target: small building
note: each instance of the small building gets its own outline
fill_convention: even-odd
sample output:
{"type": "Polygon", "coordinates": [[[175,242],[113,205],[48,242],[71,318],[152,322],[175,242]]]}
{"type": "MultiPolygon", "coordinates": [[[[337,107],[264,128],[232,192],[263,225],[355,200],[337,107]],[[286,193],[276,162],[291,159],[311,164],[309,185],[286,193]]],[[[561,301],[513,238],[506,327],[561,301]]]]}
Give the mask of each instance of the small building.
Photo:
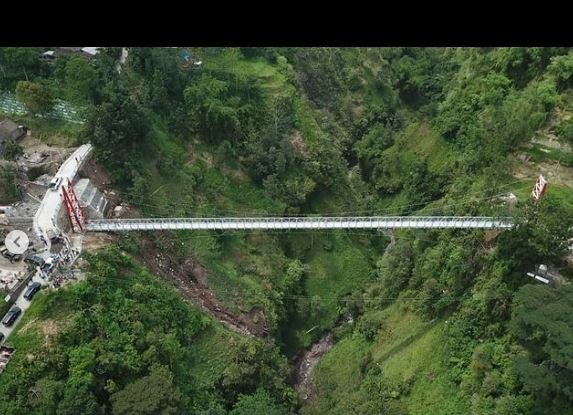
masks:
{"type": "Polygon", "coordinates": [[[8,143],[15,144],[21,138],[26,135],[26,130],[24,126],[17,124],[10,120],[5,120],[0,122],[0,155],[3,154],[4,146],[8,143]]]}
{"type": "Polygon", "coordinates": [[[43,52],[41,56],[42,56],[42,59],[47,60],[53,60],[56,58],[56,54],[54,50],[50,50],[43,52]]]}
{"type": "Polygon", "coordinates": [[[57,47],[55,50],[55,55],[58,56],[65,56],[80,53],[81,51],[81,47],[57,47]]]}
{"type": "MultiPolygon", "coordinates": [[[[59,47],[55,49],[54,54],[56,57],[61,56],[77,55],[89,58],[95,57],[99,52],[100,47],[59,47]]],[[[51,50],[47,52],[52,52],[51,50]]]]}
{"type": "Polygon", "coordinates": [[[95,57],[98,53],[100,48],[98,47],[83,47],[82,49],[81,47],[81,52],[89,57],[95,57]]]}
{"type": "Polygon", "coordinates": [[[24,126],[17,124],[10,120],[5,120],[0,122],[0,142],[5,142],[9,141],[15,144],[17,140],[26,135],[26,130],[24,126]]]}

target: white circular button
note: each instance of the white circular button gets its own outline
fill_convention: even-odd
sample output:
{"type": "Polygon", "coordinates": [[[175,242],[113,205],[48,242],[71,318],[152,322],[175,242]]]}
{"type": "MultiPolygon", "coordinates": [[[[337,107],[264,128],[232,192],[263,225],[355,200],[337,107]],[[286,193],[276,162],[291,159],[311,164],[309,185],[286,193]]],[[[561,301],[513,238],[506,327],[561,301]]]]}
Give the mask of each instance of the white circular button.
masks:
{"type": "Polygon", "coordinates": [[[7,235],[5,239],[5,245],[8,250],[13,254],[23,254],[28,248],[29,244],[29,240],[26,234],[22,231],[18,230],[14,230],[7,235]]]}

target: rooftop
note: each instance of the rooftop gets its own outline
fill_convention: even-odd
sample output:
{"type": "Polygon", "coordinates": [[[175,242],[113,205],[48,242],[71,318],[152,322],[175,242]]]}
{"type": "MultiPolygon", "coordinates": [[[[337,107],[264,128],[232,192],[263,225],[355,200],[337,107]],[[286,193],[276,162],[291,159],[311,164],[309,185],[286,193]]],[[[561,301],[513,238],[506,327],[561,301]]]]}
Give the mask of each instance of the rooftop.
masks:
{"type": "Polygon", "coordinates": [[[99,51],[99,47],[84,47],[80,49],[82,50],[81,51],[92,56],[95,56],[99,51]]]}
{"type": "Polygon", "coordinates": [[[0,140],[7,138],[11,138],[10,139],[14,138],[14,133],[18,130],[20,126],[14,122],[10,120],[3,120],[5,121],[0,121],[0,140]]]}
{"type": "Polygon", "coordinates": [[[0,132],[6,131],[7,132],[11,132],[18,128],[19,125],[14,122],[10,120],[3,120],[5,121],[0,121],[0,132]]]}

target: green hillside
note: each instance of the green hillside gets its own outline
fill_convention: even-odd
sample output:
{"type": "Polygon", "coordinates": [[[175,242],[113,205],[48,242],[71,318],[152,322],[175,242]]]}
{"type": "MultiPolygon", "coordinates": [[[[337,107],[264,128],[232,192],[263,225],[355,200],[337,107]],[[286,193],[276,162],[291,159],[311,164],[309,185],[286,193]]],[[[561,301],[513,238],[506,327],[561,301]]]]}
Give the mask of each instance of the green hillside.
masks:
{"type": "Polygon", "coordinates": [[[104,48],[93,61],[65,56],[50,64],[39,59],[36,49],[0,48],[1,88],[12,91],[27,78],[44,93],[88,109],[85,126],[38,121],[31,110],[26,116],[47,142],[64,144],[70,134],[95,146],[97,162],[110,171],[113,188],[135,215],[150,217],[191,217],[313,215],[421,215],[512,216],[518,226],[508,231],[442,230],[283,232],[154,232],[120,238],[104,251],[90,256],[86,282],[40,295],[10,341],[18,348],[17,356],[0,378],[0,395],[15,398],[0,401],[0,413],[109,414],[263,414],[564,414],[573,404],[571,359],[571,267],[564,259],[573,224],[573,131],[570,114],[573,107],[573,52],[565,48],[131,48],[120,75],[115,70],[120,48],[104,48]],[[327,333],[333,333],[336,343],[319,361],[313,373],[316,395],[306,400],[296,394],[295,359],[327,333]],[[562,277],[557,288],[536,284],[525,274],[541,263],[549,264],[562,277]],[[538,173],[550,181],[546,197],[535,204],[529,195],[538,173]],[[172,271],[154,274],[156,255],[167,261],[172,271]],[[238,333],[232,326],[261,328],[254,337],[238,333]],[[514,206],[501,199],[511,192],[518,196],[514,206]],[[187,53],[202,64],[189,66],[182,57],[187,53]]]}

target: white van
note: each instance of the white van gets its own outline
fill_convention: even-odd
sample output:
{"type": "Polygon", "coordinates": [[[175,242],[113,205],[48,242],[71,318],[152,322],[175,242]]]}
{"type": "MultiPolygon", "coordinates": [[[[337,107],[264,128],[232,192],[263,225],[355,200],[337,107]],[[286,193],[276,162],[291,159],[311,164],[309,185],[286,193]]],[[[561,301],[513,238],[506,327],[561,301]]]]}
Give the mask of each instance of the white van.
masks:
{"type": "Polygon", "coordinates": [[[40,268],[41,270],[47,274],[51,273],[51,272],[55,267],[56,266],[58,261],[57,260],[58,257],[56,255],[52,255],[46,259],[44,263],[40,268]]]}
{"type": "Polygon", "coordinates": [[[62,177],[56,176],[52,179],[52,180],[49,185],[49,188],[53,190],[57,190],[62,181],[62,177]]]}

